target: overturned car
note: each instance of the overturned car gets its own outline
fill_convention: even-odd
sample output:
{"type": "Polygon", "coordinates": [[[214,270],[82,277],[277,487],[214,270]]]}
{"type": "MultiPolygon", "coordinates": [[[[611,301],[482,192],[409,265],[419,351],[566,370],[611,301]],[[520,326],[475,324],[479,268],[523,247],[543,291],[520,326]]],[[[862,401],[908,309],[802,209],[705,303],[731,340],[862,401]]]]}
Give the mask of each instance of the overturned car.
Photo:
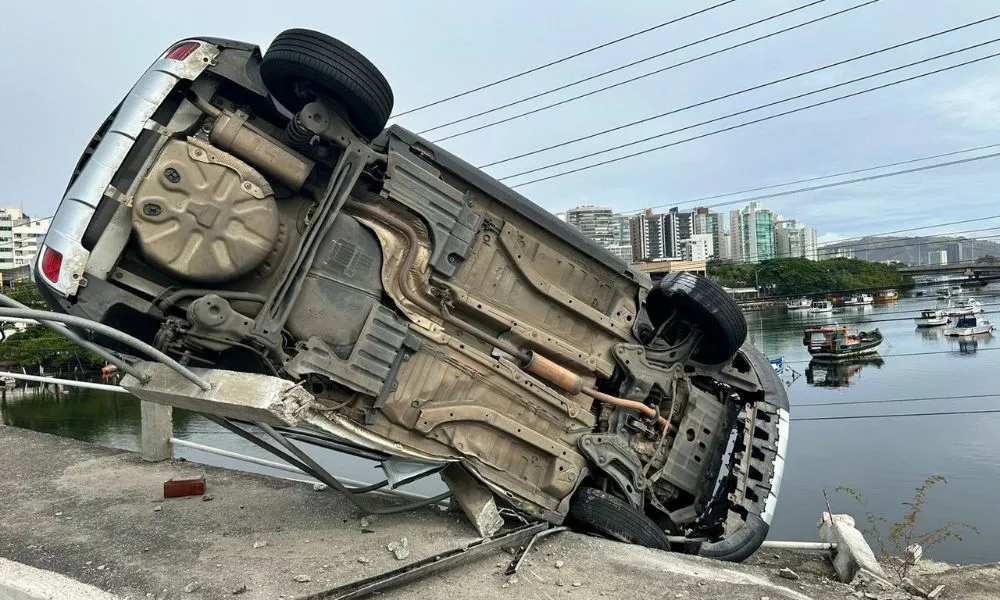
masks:
{"type": "MultiPolygon", "coordinates": [[[[153,346],[172,361],[138,361],[123,384],[142,399],[198,410],[229,426],[241,420],[389,461],[443,468],[452,490],[471,485],[490,491],[496,503],[530,519],[561,523],[628,542],[739,561],[763,542],[775,510],[788,437],[788,405],[784,387],[765,357],[747,342],[744,316],[721,288],[689,273],[676,273],[655,284],[567,224],[455,156],[397,125],[384,129],[394,102],[390,86],[375,66],[353,49],[322,33],[297,28],[279,34],[264,54],[252,44],[205,37],[180,41],[158,58],[101,126],[79,161],[37,259],[35,280],[55,311],[96,321],[153,346]]],[[[319,468],[294,446],[281,444],[276,448],[305,469],[319,468]]],[[[116,338],[98,334],[101,345],[134,353],[116,338]]]]}

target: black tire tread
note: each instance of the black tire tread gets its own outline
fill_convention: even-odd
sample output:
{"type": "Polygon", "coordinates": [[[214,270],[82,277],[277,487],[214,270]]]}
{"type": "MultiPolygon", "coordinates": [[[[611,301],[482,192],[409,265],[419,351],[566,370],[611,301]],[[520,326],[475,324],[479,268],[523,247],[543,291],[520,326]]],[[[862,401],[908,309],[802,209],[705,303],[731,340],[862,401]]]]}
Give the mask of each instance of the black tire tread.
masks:
{"type": "Polygon", "coordinates": [[[262,59],[260,68],[261,76],[273,96],[289,110],[296,111],[304,105],[288,84],[289,79],[305,79],[320,87],[340,101],[351,114],[352,125],[366,138],[371,139],[381,132],[391,113],[394,98],[389,83],[375,65],[361,54],[343,42],[319,32],[303,29],[289,29],[277,35],[262,59]]]}
{"type": "Polygon", "coordinates": [[[701,318],[710,320],[717,330],[713,332],[716,338],[709,344],[701,343],[692,355],[694,359],[707,364],[720,364],[733,358],[745,342],[748,332],[746,321],[739,307],[721,287],[710,281],[688,272],[669,273],[658,283],[658,287],[668,296],[680,297],[686,300],[690,309],[695,309],[702,312],[701,318]]]}
{"type": "Polygon", "coordinates": [[[664,531],[648,517],[620,498],[592,487],[581,487],[570,502],[569,520],[585,530],[616,540],[662,550],[669,550],[669,542],[664,531]]]}

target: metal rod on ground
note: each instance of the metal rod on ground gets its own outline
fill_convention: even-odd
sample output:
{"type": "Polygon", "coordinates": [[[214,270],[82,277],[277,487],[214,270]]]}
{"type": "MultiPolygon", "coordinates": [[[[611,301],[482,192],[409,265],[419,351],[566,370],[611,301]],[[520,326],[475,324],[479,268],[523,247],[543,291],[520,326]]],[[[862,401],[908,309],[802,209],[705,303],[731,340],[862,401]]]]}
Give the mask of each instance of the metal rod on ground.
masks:
{"type": "Polygon", "coordinates": [[[257,423],[258,427],[266,433],[307,466],[316,475],[320,477],[322,482],[342,493],[358,508],[370,514],[394,514],[407,511],[416,508],[440,502],[451,496],[450,491],[422,501],[402,506],[387,508],[374,508],[366,505],[360,500],[351,494],[351,491],[319,465],[303,451],[285,438],[266,423],[257,423]]]}
{"type": "Polygon", "coordinates": [[[116,385],[70,380],[44,376],[39,376],[10,372],[0,372],[0,377],[8,377],[21,380],[60,385],[90,389],[94,389],[119,393],[129,393],[126,389],[116,385]]]}
{"type": "MultiPolygon", "coordinates": [[[[84,339],[64,325],[51,320],[43,319],[30,319],[67,338],[72,342],[97,355],[109,363],[114,364],[127,373],[138,379],[142,378],[141,373],[130,364],[93,342],[84,339]]],[[[0,294],[0,304],[17,309],[28,309],[29,307],[5,295],[0,294]]],[[[13,322],[22,322],[26,319],[19,319],[13,322]]]]}
{"type": "MultiPolygon", "coordinates": [[[[265,467],[311,477],[313,476],[293,466],[283,463],[255,457],[172,437],[170,441],[175,446],[188,448],[265,467]]],[[[429,497],[401,490],[378,490],[371,493],[387,495],[413,501],[428,501],[429,497]]],[[[364,487],[370,485],[364,482],[338,477],[337,479],[345,485],[355,487],[364,487]]]]}
{"type": "MultiPolygon", "coordinates": [[[[40,321],[53,321],[88,329],[115,340],[128,345],[165,364],[178,373],[204,390],[211,390],[211,385],[203,380],[189,369],[154,347],[132,336],[119,331],[107,325],[76,316],[31,309],[22,309],[0,308],[0,320],[5,317],[26,318],[36,319],[40,321]]],[[[72,340],[71,335],[76,335],[68,330],[57,331],[72,340]]],[[[136,377],[142,382],[143,377],[136,377]]]]}
{"type": "Polygon", "coordinates": [[[784,541],[772,541],[768,540],[763,542],[761,546],[762,549],[770,549],[774,550],[778,549],[812,551],[826,551],[836,549],[837,543],[819,542],[806,542],[784,541]]]}

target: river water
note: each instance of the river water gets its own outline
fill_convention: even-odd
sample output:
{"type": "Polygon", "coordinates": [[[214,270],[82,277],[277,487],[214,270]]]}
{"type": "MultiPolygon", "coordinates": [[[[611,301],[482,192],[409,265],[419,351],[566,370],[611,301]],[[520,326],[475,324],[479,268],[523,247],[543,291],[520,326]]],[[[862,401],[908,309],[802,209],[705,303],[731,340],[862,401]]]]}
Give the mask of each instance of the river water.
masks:
{"type": "MultiPolygon", "coordinates": [[[[864,308],[838,309],[832,314],[790,313],[783,308],[747,313],[751,340],[770,356],[784,356],[793,416],[787,465],[771,539],[817,540],[816,524],[824,507],[824,488],[834,511],[854,514],[862,526],[866,510],[837,487],[848,487],[862,494],[869,510],[893,523],[905,514],[901,503],[913,499],[914,489],[930,476],[941,475],[948,481],[930,488],[917,530],[928,530],[953,521],[966,522],[981,530],[978,535],[962,528],[963,541],[947,540],[924,553],[940,560],[966,563],[1000,561],[1000,520],[994,512],[1000,493],[1000,414],[966,414],[880,418],[856,418],[877,415],[1000,410],[997,376],[1000,370],[1000,344],[990,335],[971,340],[946,339],[941,329],[918,330],[912,319],[920,309],[940,306],[935,298],[902,298],[896,303],[864,308]],[[829,368],[811,364],[801,340],[804,326],[815,323],[841,323],[867,330],[878,327],[886,339],[876,359],[829,368]]],[[[129,396],[94,390],[67,390],[61,393],[23,388],[5,391],[0,399],[0,417],[4,423],[118,448],[138,449],[139,413],[137,400],[129,396]]],[[[175,437],[265,458],[274,458],[195,414],[174,410],[175,437]]],[[[370,482],[381,478],[373,463],[320,450],[316,457],[338,475],[370,482]]],[[[205,464],[246,469],[290,478],[295,475],[178,447],[174,455],[205,464]]],[[[1000,307],[1000,292],[976,293],[988,312],[1000,307]]],[[[441,484],[430,480],[409,488],[427,494],[441,484]]]]}

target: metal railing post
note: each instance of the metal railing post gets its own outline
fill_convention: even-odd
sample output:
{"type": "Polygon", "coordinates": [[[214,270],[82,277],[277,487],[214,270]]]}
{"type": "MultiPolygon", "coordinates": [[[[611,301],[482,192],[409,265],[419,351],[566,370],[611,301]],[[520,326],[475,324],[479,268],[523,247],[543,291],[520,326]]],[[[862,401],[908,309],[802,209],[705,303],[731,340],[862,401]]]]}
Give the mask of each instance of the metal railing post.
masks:
{"type": "Polygon", "coordinates": [[[140,401],[141,419],[140,455],[143,460],[149,462],[159,462],[172,458],[170,440],[173,436],[172,423],[172,407],[168,405],[163,405],[145,401],[140,401]]]}

